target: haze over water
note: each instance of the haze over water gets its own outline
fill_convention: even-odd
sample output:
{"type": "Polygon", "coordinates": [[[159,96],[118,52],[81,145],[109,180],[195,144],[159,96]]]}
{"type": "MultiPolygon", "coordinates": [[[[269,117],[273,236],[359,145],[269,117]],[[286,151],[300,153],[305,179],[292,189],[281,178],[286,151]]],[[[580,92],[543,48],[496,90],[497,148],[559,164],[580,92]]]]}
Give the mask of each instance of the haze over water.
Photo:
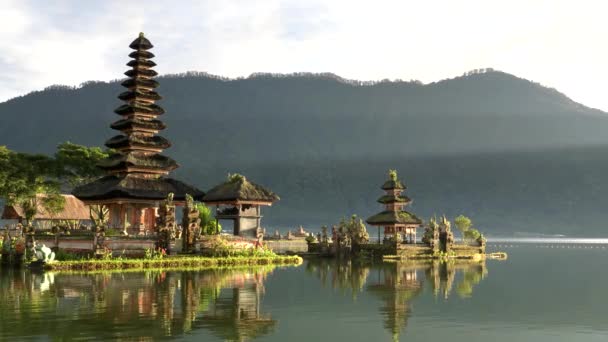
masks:
{"type": "MultiPolygon", "coordinates": [[[[438,341],[604,341],[608,336],[608,324],[606,320],[608,274],[603,271],[608,251],[600,246],[589,248],[567,245],[563,248],[549,248],[521,243],[501,243],[500,250],[509,252],[509,260],[469,264],[461,262],[441,263],[340,263],[334,260],[309,260],[299,267],[275,268],[270,267],[186,272],[141,272],[87,274],[32,273],[28,271],[3,270],[0,279],[0,340],[114,339],[125,340],[160,339],[219,341],[223,340],[306,341],[346,340],[351,341],[438,341]]],[[[495,243],[489,243],[489,250],[496,250],[495,243]]]]}

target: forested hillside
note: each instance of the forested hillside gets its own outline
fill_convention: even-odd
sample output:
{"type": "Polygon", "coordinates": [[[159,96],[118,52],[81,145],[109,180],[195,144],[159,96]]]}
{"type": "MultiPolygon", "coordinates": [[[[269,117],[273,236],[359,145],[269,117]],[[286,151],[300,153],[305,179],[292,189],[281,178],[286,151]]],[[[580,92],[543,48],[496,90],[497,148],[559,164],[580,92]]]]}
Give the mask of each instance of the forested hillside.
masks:
{"type": "MultiPolygon", "coordinates": [[[[158,103],[167,111],[162,118],[169,126],[162,134],[174,143],[166,152],[181,164],[175,175],[206,189],[221,181],[228,172],[242,172],[250,178],[275,190],[283,198],[276,206],[265,210],[264,222],[270,227],[302,224],[314,225],[336,221],[340,216],[355,213],[365,216],[379,210],[380,205],[375,202],[388,168],[397,168],[414,200],[413,211],[425,217],[434,213],[453,216],[462,213],[471,217],[484,232],[508,235],[518,231],[603,236],[605,216],[602,208],[608,201],[608,133],[608,117],[606,113],[577,104],[557,91],[505,73],[491,71],[428,84],[416,82],[388,82],[366,83],[344,80],[331,74],[257,75],[241,79],[225,79],[204,74],[190,74],[160,77],[158,91],[165,98],[158,103]]],[[[19,151],[52,153],[60,142],[67,141],[88,145],[101,145],[114,134],[108,127],[118,117],[112,111],[121,104],[116,97],[122,90],[118,82],[92,82],[77,88],[55,86],[0,104],[0,143],[19,151]]]]}

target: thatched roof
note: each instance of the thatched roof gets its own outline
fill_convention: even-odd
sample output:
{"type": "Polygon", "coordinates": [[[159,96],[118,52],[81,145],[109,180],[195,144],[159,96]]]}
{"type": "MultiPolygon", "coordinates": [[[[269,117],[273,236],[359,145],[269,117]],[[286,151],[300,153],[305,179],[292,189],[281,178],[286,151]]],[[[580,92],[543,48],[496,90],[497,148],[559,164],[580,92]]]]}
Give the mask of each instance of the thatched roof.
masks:
{"type": "Polygon", "coordinates": [[[140,86],[150,88],[156,88],[159,86],[159,82],[155,80],[151,79],[137,79],[129,78],[122,82],[121,83],[122,86],[127,88],[131,88],[136,86],[140,86]]]}
{"type": "Polygon", "coordinates": [[[117,108],[114,112],[120,115],[129,115],[137,113],[141,113],[151,115],[161,115],[165,113],[163,108],[155,104],[144,104],[136,102],[134,103],[124,104],[117,108]]]}
{"type": "Polygon", "coordinates": [[[274,193],[270,190],[247,180],[244,176],[236,174],[234,175],[229,175],[229,179],[225,182],[209,190],[202,200],[202,201],[207,203],[220,202],[235,202],[240,201],[244,202],[248,201],[253,202],[265,202],[272,203],[280,199],[279,196],[274,193]]]}
{"type": "Polygon", "coordinates": [[[160,178],[152,179],[140,178],[132,176],[107,176],[88,184],[77,187],[72,192],[75,196],[84,201],[107,200],[120,198],[125,199],[158,200],[162,200],[166,198],[169,193],[173,193],[175,201],[184,201],[186,193],[190,195],[196,200],[200,200],[204,196],[204,192],[194,187],[177,180],[169,178],[160,178]]]}
{"type": "Polygon", "coordinates": [[[152,48],[153,46],[149,40],[144,36],[143,32],[141,32],[137,38],[128,46],[131,48],[137,50],[147,50],[152,48]]]}
{"type": "Polygon", "coordinates": [[[139,76],[150,77],[154,77],[158,75],[159,74],[155,71],[151,69],[130,69],[123,74],[129,77],[134,77],[132,78],[139,76]]]}
{"type": "Polygon", "coordinates": [[[126,91],[120,94],[119,94],[118,98],[124,101],[130,101],[136,99],[140,99],[138,100],[144,99],[148,100],[155,101],[162,99],[162,98],[159,94],[154,91],[144,91],[137,89],[132,90],[126,91]]]}
{"type": "Polygon", "coordinates": [[[143,59],[135,59],[137,60],[132,60],[130,61],[125,65],[136,68],[143,67],[149,68],[153,67],[157,65],[154,61],[143,59]]]}
{"type": "Polygon", "coordinates": [[[118,135],[113,137],[106,141],[105,145],[110,148],[117,149],[130,146],[139,146],[156,148],[161,149],[165,149],[171,146],[171,143],[166,138],[159,136],[152,136],[124,135],[118,135]]]}
{"type": "Polygon", "coordinates": [[[130,53],[128,56],[132,58],[137,59],[143,58],[145,59],[154,58],[155,56],[154,54],[148,51],[142,50],[138,50],[130,53]]]}
{"type": "Polygon", "coordinates": [[[384,195],[377,200],[377,202],[384,204],[393,203],[403,203],[408,204],[406,203],[411,203],[412,200],[408,197],[403,195],[384,195]]]}
{"type": "Polygon", "coordinates": [[[150,155],[140,155],[132,153],[126,154],[117,154],[112,155],[105,159],[99,162],[98,166],[103,169],[108,170],[114,170],[129,167],[134,167],[146,169],[170,171],[178,168],[178,164],[172,159],[166,156],[158,154],[150,155]]]}
{"type": "Polygon", "coordinates": [[[389,170],[388,174],[389,178],[382,186],[381,188],[384,190],[393,190],[398,189],[403,190],[406,188],[401,182],[398,178],[397,171],[395,170],[389,170]]]}
{"type": "Polygon", "coordinates": [[[366,222],[371,225],[380,225],[403,224],[422,224],[422,221],[418,217],[413,214],[406,211],[384,211],[368,218],[366,222]]]}
{"type": "Polygon", "coordinates": [[[384,190],[389,190],[400,189],[402,190],[406,188],[401,182],[400,180],[388,180],[383,184],[381,188],[384,190]]]}
{"type": "MultiPolygon", "coordinates": [[[[40,220],[90,220],[89,207],[73,195],[61,195],[64,197],[65,201],[64,209],[60,212],[54,215],[52,215],[46,211],[42,205],[42,199],[46,196],[40,193],[37,197],[37,213],[34,218],[40,220]]],[[[5,205],[1,218],[4,219],[25,219],[24,209],[17,205],[5,205]]]]}
{"type": "Polygon", "coordinates": [[[158,120],[145,120],[137,118],[130,118],[126,119],[122,119],[115,122],[110,127],[117,130],[127,130],[142,129],[155,130],[159,131],[165,129],[166,125],[162,121],[158,120]]]}

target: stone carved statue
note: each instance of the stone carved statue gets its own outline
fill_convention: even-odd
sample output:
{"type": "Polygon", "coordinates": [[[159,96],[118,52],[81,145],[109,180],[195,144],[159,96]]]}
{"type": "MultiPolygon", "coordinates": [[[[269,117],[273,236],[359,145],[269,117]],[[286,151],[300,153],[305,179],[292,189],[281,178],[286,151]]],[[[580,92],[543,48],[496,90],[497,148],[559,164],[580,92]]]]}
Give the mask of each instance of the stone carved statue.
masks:
{"type": "Polygon", "coordinates": [[[2,254],[3,254],[7,255],[11,253],[12,248],[11,247],[12,241],[12,237],[11,237],[9,232],[8,229],[6,229],[3,236],[2,251],[1,249],[2,254]]]}
{"type": "Polygon", "coordinates": [[[96,256],[103,253],[105,248],[105,236],[109,214],[109,208],[104,205],[92,205],[90,208],[90,217],[93,222],[94,228],[94,241],[93,245],[96,256]]]}
{"type": "Polygon", "coordinates": [[[328,234],[328,230],[327,226],[323,226],[322,228],[322,232],[319,240],[320,240],[321,243],[327,244],[329,241],[328,234]]]}
{"type": "Polygon", "coordinates": [[[175,229],[175,206],[173,202],[173,193],[169,193],[166,199],[162,201],[159,207],[158,212],[157,223],[156,227],[157,235],[157,240],[156,247],[164,250],[169,254],[170,243],[173,233],[175,229]]]}
{"type": "Polygon", "coordinates": [[[434,253],[440,252],[440,230],[435,217],[431,217],[423,235],[422,241],[427,244],[431,247],[434,253]]]}
{"type": "Polygon", "coordinates": [[[451,224],[444,215],[443,217],[442,215],[440,226],[441,230],[440,235],[440,239],[444,247],[444,252],[450,252],[454,246],[455,240],[453,232],[451,230],[451,224]]]}
{"type": "Polygon", "coordinates": [[[35,231],[35,227],[30,223],[24,227],[25,238],[26,256],[27,260],[32,260],[35,255],[36,250],[35,252],[36,242],[34,237],[35,231]]]}
{"type": "Polygon", "coordinates": [[[193,197],[187,194],[186,197],[186,204],[183,209],[182,228],[182,239],[183,243],[182,251],[186,253],[194,251],[195,243],[200,233],[200,221],[199,212],[194,204],[193,197]]]}

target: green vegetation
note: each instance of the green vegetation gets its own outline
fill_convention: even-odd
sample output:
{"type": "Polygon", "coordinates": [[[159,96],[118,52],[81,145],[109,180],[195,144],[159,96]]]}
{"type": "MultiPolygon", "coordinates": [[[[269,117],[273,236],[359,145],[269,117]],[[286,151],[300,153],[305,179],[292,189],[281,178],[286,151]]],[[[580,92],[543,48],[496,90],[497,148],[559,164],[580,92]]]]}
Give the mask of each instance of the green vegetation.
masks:
{"type": "Polygon", "coordinates": [[[467,231],[472,228],[472,223],[471,219],[463,215],[459,215],[454,219],[454,223],[458,229],[461,233],[463,242],[464,242],[467,236],[467,231]]]}
{"type": "Polygon", "coordinates": [[[471,219],[463,215],[460,215],[454,219],[454,223],[461,233],[463,243],[464,242],[470,242],[475,241],[479,242],[481,239],[485,239],[481,233],[477,229],[473,228],[473,225],[471,219]]]}
{"type": "Polygon", "coordinates": [[[205,239],[204,244],[203,255],[207,257],[239,257],[246,258],[269,257],[276,257],[277,255],[265,246],[255,248],[250,246],[237,247],[233,241],[232,243],[220,236],[212,236],[205,239]]]}
{"type": "Polygon", "coordinates": [[[64,205],[65,201],[59,194],[61,184],[59,176],[60,172],[53,158],[44,155],[34,154],[28,154],[11,151],[4,146],[0,146],[0,197],[4,199],[8,204],[17,205],[23,208],[26,226],[30,225],[40,206],[52,214],[62,210],[64,205]],[[39,194],[47,195],[42,198],[35,196],[39,194]]]}
{"type": "Polygon", "coordinates": [[[363,220],[356,215],[352,215],[349,221],[343,219],[340,224],[340,229],[345,230],[350,241],[354,245],[358,245],[365,244],[369,242],[369,235],[363,220]]]}
{"type": "Polygon", "coordinates": [[[109,156],[113,152],[110,150],[104,150],[99,147],[88,147],[71,143],[72,142],[64,142],[59,145],[55,154],[55,161],[58,167],[61,171],[62,178],[66,180],[72,185],[81,185],[92,181],[104,175],[104,172],[96,165],[101,161],[109,156]]]}
{"type": "Polygon", "coordinates": [[[474,228],[471,228],[464,232],[463,239],[466,241],[475,241],[481,237],[482,237],[482,235],[478,230],[474,228]]]}
{"type": "Polygon", "coordinates": [[[87,260],[59,261],[45,265],[47,269],[56,271],[67,270],[96,270],[149,269],[190,268],[199,268],[252,265],[271,265],[294,264],[300,264],[303,260],[298,256],[281,256],[276,255],[272,256],[248,257],[242,256],[234,257],[170,257],[159,259],[117,259],[101,260],[91,259],[87,260]]]}
{"type": "Polygon", "coordinates": [[[216,235],[221,233],[222,229],[221,224],[215,219],[211,208],[207,207],[204,203],[197,203],[196,207],[199,212],[199,217],[201,221],[200,223],[201,231],[203,235],[216,235]]]}
{"type": "Polygon", "coordinates": [[[102,173],[96,166],[98,161],[108,156],[109,151],[103,151],[97,147],[87,147],[66,142],[59,145],[54,158],[44,155],[23,153],[12,151],[4,146],[0,146],[0,198],[4,199],[6,203],[19,206],[23,208],[26,224],[29,225],[41,207],[51,215],[58,213],[64,208],[65,200],[60,194],[61,185],[66,182],[72,185],[80,184],[99,177],[102,173]],[[39,193],[44,196],[38,197],[39,193]]]}

